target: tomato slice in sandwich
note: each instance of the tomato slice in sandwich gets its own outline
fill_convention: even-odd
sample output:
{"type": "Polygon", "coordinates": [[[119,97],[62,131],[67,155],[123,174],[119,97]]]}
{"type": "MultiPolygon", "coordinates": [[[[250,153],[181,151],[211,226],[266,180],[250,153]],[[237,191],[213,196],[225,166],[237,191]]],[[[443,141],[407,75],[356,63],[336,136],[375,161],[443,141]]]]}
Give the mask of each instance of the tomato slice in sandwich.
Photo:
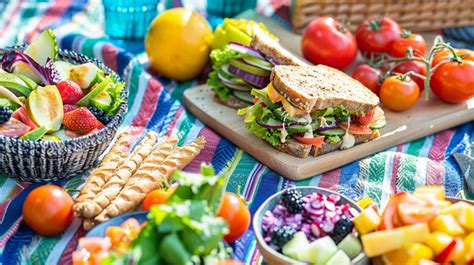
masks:
{"type": "Polygon", "coordinates": [[[340,124],[339,122],[339,127],[345,130],[349,127],[349,132],[354,135],[364,135],[371,134],[373,133],[371,129],[366,125],[358,124],[354,123],[350,123],[350,125],[346,122],[341,122],[340,124]]]}
{"type": "Polygon", "coordinates": [[[305,144],[312,145],[317,147],[321,147],[324,142],[325,136],[321,136],[310,138],[306,138],[302,136],[298,135],[294,134],[296,135],[292,135],[294,139],[303,144],[305,144]]]}

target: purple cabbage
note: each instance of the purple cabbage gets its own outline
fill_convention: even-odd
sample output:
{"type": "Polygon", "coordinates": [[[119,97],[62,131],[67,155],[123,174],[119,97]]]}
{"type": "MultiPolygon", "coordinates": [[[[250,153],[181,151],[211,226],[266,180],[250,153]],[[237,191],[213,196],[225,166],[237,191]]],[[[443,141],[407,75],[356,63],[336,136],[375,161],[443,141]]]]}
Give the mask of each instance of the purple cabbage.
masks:
{"type": "Polygon", "coordinates": [[[1,61],[2,69],[8,72],[13,72],[14,65],[18,62],[22,62],[29,66],[29,67],[40,79],[43,85],[54,85],[61,81],[62,79],[60,74],[51,58],[47,59],[45,66],[41,65],[28,55],[21,51],[12,50],[5,53],[1,61]]]}

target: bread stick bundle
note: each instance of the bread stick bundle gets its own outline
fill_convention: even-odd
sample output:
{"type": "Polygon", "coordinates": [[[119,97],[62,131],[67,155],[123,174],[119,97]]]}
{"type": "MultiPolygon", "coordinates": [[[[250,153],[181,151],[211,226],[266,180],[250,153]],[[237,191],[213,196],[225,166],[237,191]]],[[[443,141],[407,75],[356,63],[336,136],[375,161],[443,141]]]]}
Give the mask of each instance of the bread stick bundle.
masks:
{"type": "Polygon", "coordinates": [[[130,155],[122,165],[120,165],[113,175],[109,178],[100,191],[91,199],[76,203],[75,207],[75,211],[78,216],[82,216],[86,218],[90,218],[94,217],[103,210],[120,191],[127,182],[129,178],[133,175],[140,165],[152,151],[158,137],[157,132],[149,132],[130,155]]]}
{"type": "Polygon", "coordinates": [[[182,147],[178,147],[160,164],[155,163],[152,159],[146,160],[128,182],[117,197],[98,215],[93,220],[97,222],[103,222],[109,219],[134,209],[145,197],[149,192],[162,186],[165,180],[169,180],[172,174],[176,170],[180,170],[187,166],[204,148],[206,142],[204,137],[202,135],[192,143],[182,147]]]}

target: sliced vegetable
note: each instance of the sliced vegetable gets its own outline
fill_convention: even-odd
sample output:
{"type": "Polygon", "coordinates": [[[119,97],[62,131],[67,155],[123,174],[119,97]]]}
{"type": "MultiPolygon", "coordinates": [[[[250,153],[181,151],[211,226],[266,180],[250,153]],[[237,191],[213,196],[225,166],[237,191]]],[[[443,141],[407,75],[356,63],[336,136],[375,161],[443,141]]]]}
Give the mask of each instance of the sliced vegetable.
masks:
{"type": "Polygon", "coordinates": [[[106,92],[108,91],[102,91],[101,93],[92,99],[91,99],[90,103],[94,106],[105,111],[108,111],[111,107],[112,102],[112,98],[109,93],[106,92]]]}
{"type": "Polygon", "coordinates": [[[259,119],[256,119],[256,122],[263,127],[270,129],[282,129],[288,127],[297,126],[301,124],[298,122],[293,122],[286,125],[281,122],[274,119],[269,119],[268,121],[264,122],[259,119]]]}
{"type": "Polygon", "coordinates": [[[338,121],[333,117],[321,117],[320,120],[321,120],[321,124],[319,128],[315,131],[319,133],[328,130],[336,129],[338,126],[338,121]]]}
{"type": "Polygon", "coordinates": [[[321,147],[324,142],[325,136],[320,136],[312,138],[306,138],[297,134],[293,134],[292,137],[299,142],[303,144],[305,144],[312,145],[317,147],[321,147]]]}
{"type": "Polygon", "coordinates": [[[96,97],[101,93],[106,90],[109,85],[111,85],[109,81],[106,79],[99,83],[94,85],[91,89],[89,93],[87,94],[79,101],[77,103],[78,106],[88,106],[90,105],[90,101],[96,97]]]}
{"type": "Polygon", "coordinates": [[[276,91],[272,83],[269,83],[267,87],[268,92],[268,96],[272,103],[276,103],[282,101],[283,98],[280,93],[276,91]]]}
{"type": "Polygon", "coordinates": [[[251,74],[265,77],[269,77],[271,72],[248,64],[243,61],[240,59],[231,59],[229,63],[230,64],[229,69],[230,72],[235,75],[240,76],[233,72],[232,69],[237,68],[243,71],[251,74]]]}
{"type": "Polygon", "coordinates": [[[40,87],[32,92],[28,98],[28,113],[30,117],[34,120],[37,125],[46,127],[49,132],[56,131],[60,129],[64,116],[62,99],[60,94],[56,86],[48,86],[44,87],[40,87]]]}
{"type": "MultiPolygon", "coordinates": [[[[23,104],[17,96],[12,92],[6,88],[0,85],[0,99],[3,99],[8,100],[15,104],[16,105],[22,106],[23,104]]],[[[0,104],[0,106],[4,106],[8,107],[13,110],[15,110],[10,107],[2,104],[0,104]]],[[[8,105],[10,105],[9,103],[8,105]]]]}
{"type": "Polygon", "coordinates": [[[262,88],[264,89],[252,89],[251,94],[252,95],[255,97],[257,97],[264,102],[266,106],[270,109],[274,109],[278,107],[279,105],[280,104],[275,104],[270,101],[267,96],[267,92],[266,88],[262,88]]]}
{"type": "Polygon", "coordinates": [[[264,76],[257,75],[247,72],[232,65],[229,66],[229,71],[249,83],[259,88],[262,88],[268,85],[269,81],[269,78],[264,76]]]}
{"type": "Polygon", "coordinates": [[[17,73],[15,73],[15,75],[24,81],[27,86],[28,86],[30,90],[33,90],[37,88],[38,86],[38,84],[34,81],[28,77],[24,75],[17,73]]]}
{"type": "Polygon", "coordinates": [[[31,128],[20,121],[12,117],[8,122],[1,123],[0,126],[0,135],[8,137],[17,138],[23,135],[28,132],[31,128]]]}
{"type": "Polygon", "coordinates": [[[339,123],[339,127],[345,130],[347,130],[348,126],[349,128],[349,132],[352,134],[359,135],[365,135],[372,134],[373,132],[368,126],[356,124],[354,123],[350,123],[350,127],[349,127],[349,123],[345,122],[341,122],[343,123],[339,123]]]}
{"type": "Polygon", "coordinates": [[[1,96],[0,97],[0,107],[6,107],[13,111],[17,110],[20,106],[16,103],[9,99],[5,98],[1,96]]]}
{"type": "Polygon", "coordinates": [[[70,68],[70,79],[79,85],[83,89],[88,89],[97,83],[102,81],[104,74],[95,64],[91,63],[85,63],[85,64],[74,66],[70,68]]]}
{"type": "Polygon", "coordinates": [[[332,129],[324,130],[318,133],[322,134],[320,135],[331,136],[341,136],[345,135],[346,131],[342,129],[336,128],[337,129],[332,129]]]}
{"type": "Polygon", "coordinates": [[[383,119],[374,120],[370,123],[369,123],[368,127],[371,129],[380,129],[384,127],[385,127],[386,123],[386,119],[385,118],[381,118],[383,119]]]}
{"type": "MultiPolygon", "coordinates": [[[[225,86],[234,90],[243,91],[247,91],[248,93],[253,88],[248,85],[242,80],[242,83],[237,81],[225,78],[221,73],[218,73],[218,76],[221,81],[225,86]]],[[[237,79],[235,80],[239,80],[241,79],[237,79]]]]}
{"type": "Polygon", "coordinates": [[[27,96],[28,96],[31,91],[28,85],[20,78],[14,74],[6,72],[0,72],[0,86],[2,86],[14,91],[22,95],[27,96]]]}
{"type": "Polygon", "coordinates": [[[247,55],[251,57],[257,58],[263,60],[264,60],[263,54],[262,56],[260,53],[260,52],[251,47],[244,45],[240,43],[234,42],[230,42],[228,45],[230,49],[231,49],[241,54],[243,54],[247,55]]]}
{"type": "Polygon", "coordinates": [[[359,116],[356,120],[356,121],[362,125],[367,125],[373,120],[374,114],[375,109],[369,112],[364,115],[359,116]]]}
{"type": "Polygon", "coordinates": [[[25,140],[36,141],[42,138],[48,131],[48,129],[44,126],[42,126],[28,132],[19,138],[25,140]]]}
{"type": "Polygon", "coordinates": [[[50,141],[59,142],[62,140],[58,137],[53,135],[45,135],[40,139],[43,141],[50,141]]]}
{"type": "Polygon", "coordinates": [[[70,63],[65,61],[56,61],[54,63],[59,72],[61,77],[62,77],[62,80],[69,80],[70,78],[70,69],[74,66],[70,63]]]}
{"type": "Polygon", "coordinates": [[[252,65],[261,68],[265,70],[272,71],[273,67],[273,64],[267,61],[254,57],[248,56],[244,56],[243,59],[244,62],[250,65],[252,65]]]}
{"type": "MultiPolygon", "coordinates": [[[[59,72],[56,68],[52,59],[48,58],[46,62],[43,66],[38,63],[32,58],[23,52],[15,50],[10,50],[4,54],[2,61],[2,68],[8,72],[12,72],[15,64],[20,62],[24,63],[25,67],[35,74],[39,80],[38,81],[33,77],[25,72],[19,72],[24,75],[25,75],[35,81],[44,85],[49,85],[58,83],[62,79],[59,72]]],[[[17,69],[19,68],[15,67],[15,73],[18,73],[17,69]]],[[[20,68],[23,69],[24,67],[20,68]]]]}
{"type": "Polygon", "coordinates": [[[254,98],[250,93],[242,91],[232,91],[233,95],[240,100],[241,100],[248,103],[252,103],[252,102],[254,98]]]}
{"type": "Polygon", "coordinates": [[[276,108],[278,109],[273,110],[273,112],[275,116],[276,117],[283,122],[287,123],[290,122],[298,122],[303,125],[307,124],[307,122],[306,120],[302,121],[302,120],[303,119],[290,116],[281,108],[276,108]]]}

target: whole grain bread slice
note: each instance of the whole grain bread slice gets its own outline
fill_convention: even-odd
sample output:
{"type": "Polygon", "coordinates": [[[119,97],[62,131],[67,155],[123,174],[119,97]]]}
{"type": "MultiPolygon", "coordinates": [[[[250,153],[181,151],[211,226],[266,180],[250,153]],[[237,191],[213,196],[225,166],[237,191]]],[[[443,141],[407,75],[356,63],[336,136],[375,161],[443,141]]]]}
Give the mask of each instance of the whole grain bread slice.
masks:
{"type": "Polygon", "coordinates": [[[273,68],[270,79],[274,86],[282,95],[282,96],[294,106],[309,113],[315,109],[324,109],[336,106],[341,105],[350,110],[368,112],[379,104],[379,98],[371,91],[359,82],[346,74],[336,69],[324,65],[310,66],[292,66],[278,65],[273,68]]]}
{"type": "Polygon", "coordinates": [[[272,61],[278,65],[293,65],[297,66],[308,65],[307,63],[300,59],[284,48],[276,41],[263,32],[257,31],[251,40],[250,46],[255,49],[262,53],[266,58],[271,58],[272,61]]]}

